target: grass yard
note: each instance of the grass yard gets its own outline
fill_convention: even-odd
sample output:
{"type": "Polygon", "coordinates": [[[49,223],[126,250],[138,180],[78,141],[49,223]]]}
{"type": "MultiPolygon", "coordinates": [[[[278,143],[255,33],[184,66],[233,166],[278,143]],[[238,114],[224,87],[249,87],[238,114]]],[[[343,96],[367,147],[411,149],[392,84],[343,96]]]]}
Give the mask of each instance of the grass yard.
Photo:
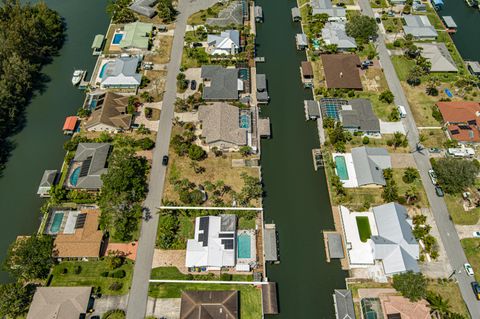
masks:
{"type": "Polygon", "coordinates": [[[382,69],[373,67],[371,67],[364,71],[364,75],[362,76],[362,80],[363,86],[366,91],[372,92],[376,94],[380,93],[388,89],[388,85],[382,69]]]}
{"type": "Polygon", "coordinates": [[[128,293],[130,286],[131,279],[133,271],[133,263],[127,260],[124,265],[114,270],[110,269],[105,261],[101,260],[101,261],[76,262],[70,261],[60,263],[54,267],[51,274],[52,276],[50,286],[88,286],[101,287],[101,293],[105,295],[122,295],[128,293]],[[127,275],[123,278],[104,277],[100,275],[104,272],[112,273],[119,270],[124,270],[127,275]],[[121,289],[117,290],[110,289],[111,285],[116,282],[122,284],[121,289]],[[74,273],[77,266],[81,266],[81,272],[78,274],[74,273]],[[64,269],[66,269],[67,273],[64,273],[64,269]]]}
{"type": "Polygon", "coordinates": [[[188,18],[187,23],[187,24],[192,25],[198,25],[203,24],[206,22],[207,18],[212,18],[217,17],[217,16],[221,9],[225,8],[227,6],[222,3],[216,3],[216,4],[209,8],[204,10],[201,10],[193,14],[188,18]]]}
{"type": "Polygon", "coordinates": [[[149,296],[156,298],[180,298],[182,291],[189,290],[239,290],[240,308],[240,318],[245,319],[257,319],[262,317],[262,312],[261,289],[253,286],[245,285],[239,285],[231,284],[233,285],[217,284],[200,284],[196,283],[182,284],[158,283],[160,284],[150,284],[149,289],[149,296]]]}
{"type": "Polygon", "coordinates": [[[384,121],[388,121],[391,113],[395,107],[393,104],[387,104],[379,100],[379,94],[384,90],[382,90],[376,93],[362,91],[357,93],[358,98],[362,98],[369,99],[372,105],[372,107],[374,111],[378,118],[384,121]]]}
{"type": "Polygon", "coordinates": [[[413,182],[409,184],[403,181],[403,176],[406,169],[399,168],[395,168],[393,171],[393,177],[398,187],[398,192],[399,196],[404,196],[407,190],[414,186],[417,191],[419,197],[419,201],[415,204],[421,207],[429,207],[429,204],[427,196],[420,178],[417,179],[413,182]]]}
{"type": "Polygon", "coordinates": [[[387,0],[370,0],[371,7],[374,8],[388,8],[389,6],[387,2],[387,0]]]}
{"type": "Polygon", "coordinates": [[[170,56],[171,50],[173,43],[173,36],[160,35],[159,38],[159,45],[157,49],[156,47],[155,54],[150,54],[145,56],[145,61],[150,62],[152,62],[156,64],[165,64],[169,62],[170,60],[170,56]]]}
{"type": "Polygon", "coordinates": [[[396,56],[396,55],[391,57],[391,59],[398,77],[402,81],[406,81],[406,80],[411,69],[414,67],[415,63],[413,60],[410,60],[403,56],[396,56]]]}
{"type": "Polygon", "coordinates": [[[427,290],[432,291],[441,295],[444,299],[448,299],[451,311],[462,315],[466,318],[470,318],[469,313],[461,295],[460,289],[456,283],[452,281],[445,282],[441,282],[441,283],[433,279],[428,282],[427,286],[427,290]]]}
{"type": "MultiPolygon", "coordinates": [[[[393,146],[388,146],[387,143],[388,140],[392,139],[393,135],[391,134],[382,134],[382,138],[379,139],[375,138],[370,138],[369,140],[369,144],[365,146],[373,147],[382,147],[386,149],[390,152],[399,153],[409,153],[410,151],[409,147],[397,147],[395,150],[393,146]]],[[[362,141],[363,137],[361,136],[353,136],[351,141],[347,144],[346,145],[346,151],[349,152],[353,148],[361,146],[364,146],[362,141]]]]}
{"type": "Polygon", "coordinates": [[[447,140],[448,140],[446,136],[444,131],[441,129],[422,129],[420,132],[425,139],[422,143],[423,146],[427,148],[436,147],[442,147],[447,140]]]}
{"type": "Polygon", "coordinates": [[[416,87],[413,87],[404,82],[403,81],[402,86],[406,95],[407,96],[411,111],[414,117],[416,123],[418,127],[438,127],[442,125],[432,116],[432,108],[439,99],[439,97],[428,96],[425,92],[425,84],[422,84],[416,87]]]}
{"type": "MultiPolygon", "coordinates": [[[[193,274],[193,277],[186,274],[181,273],[176,267],[158,267],[152,269],[151,275],[151,279],[158,279],[181,280],[220,280],[220,276],[215,275],[212,273],[197,274],[193,274]]],[[[236,274],[232,276],[232,281],[253,281],[253,275],[240,275],[236,274]]]]}
{"type": "Polygon", "coordinates": [[[256,225],[256,221],[255,218],[247,219],[249,218],[244,217],[240,217],[238,220],[238,229],[255,229],[256,225]]]}
{"type": "Polygon", "coordinates": [[[368,217],[364,216],[357,216],[356,219],[357,226],[359,233],[360,239],[362,242],[366,242],[371,236],[371,231],[369,223],[368,217]]]}
{"type": "Polygon", "coordinates": [[[445,194],[444,198],[449,212],[452,219],[455,224],[464,225],[472,225],[477,224],[480,218],[480,208],[475,208],[469,211],[465,211],[463,208],[463,200],[460,194],[456,195],[445,194]]]}
{"type": "Polygon", "coordinates": [[[402,31],[403,30],[403,26],[402,19],[400,18],[392,17],[388,17],[388,18],[382,21],[386,31],[392,33],[398,33],[402,31]]]}
{"type": "Polygon", "coordinates": [[[469,262],[472,266],[474,270],[475,275],[475,279],[480,282],[480,238],[467,238],[461,240],[461,243],[464,250],[467,258],[469,262]]]}
{"type": "Polygon", "coordinates": [[[365,211],[372,206],[383,204],[383,200],[381,196],[382,192],[382,188],[345,188],[348,200],[342,205],[344,205],[353,211],[365,211]]]}

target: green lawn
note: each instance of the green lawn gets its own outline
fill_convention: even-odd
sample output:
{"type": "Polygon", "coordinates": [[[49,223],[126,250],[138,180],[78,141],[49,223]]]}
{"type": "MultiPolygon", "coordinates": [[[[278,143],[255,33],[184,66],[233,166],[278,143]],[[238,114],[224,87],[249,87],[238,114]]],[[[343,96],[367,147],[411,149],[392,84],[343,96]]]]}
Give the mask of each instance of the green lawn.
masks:
{"type": "MultiPolygon", "coordinates": [[[[212,273],[208,273],[200,275],[201,274],[193,274],[193,277],[182,273],[175,267],[158,267],[153,269],[152,270],[151,275],[151,279],[158,279],[181,280],[220,280],[219,276],[216,276],[212,273]]],[[[253,281],[253,275],[232,275],[232,281],[253,281]]]]}
{"type": "Polygon", "coordinates": [[[193,14],[188,18],[187,23],[190,25],[198,25],[203,24],[205,23],[207,18],[217,17],[218,14],[221,9],[225,7],[224,4],[220,3],[216,3],[216,4],[209,8],[205,10],[201,10],[193,14]]]}
{"type": "Polygon", "coordinates": [[[407,183],[403,181],[403,176],[406,170],[407,169],[395,168],[393,171],[393,177],[398,187],[398,192],[399,196],[405,196],[406,191],[410,189],[413,185],[417,191],[419,197],[419,201],[414,205],[420,205],[420,207],[429,207],[429,202],[422,183],[420,178],[416,179],[413,183],[407,183]]]}
{"type": "Polygon", "coordinates": [[[357,94],[359,98],[362,98],[369,99],[372,105],[373,110],[375,114],[376,114],[378,118],[384,121],[389,121],[389,117],[395,107],[393,104],[387,104],[379,100],[379,94],[378,94],[371,92],[367,92],[363,91],[365,92],[360,92],[357,94]]]}
{"type": "Polygon", "coordinates": [[[476,280],[480,282],[480,238],[468,238],[466,239],[462,239],[461,242],[463,248],[467,258],[469,262],[472,266],[474,270],[476,280]]]}
{"type": "Polygon", "coordinates": [[[242,285],[210,284],[202,284],[196,283],[182,284],[160,283],[155,283],[149,285],[149,296],[156,298],[180,298],[182,291],[191,290],[239,290],[240,308],[240,318],[245,319],[257,319],[262,317],[262,312],[261,289],[248,285],[242,285]]]}
{"type": "Polygon", "coordinates": [[[401,81],[406,81],[406,80],[411,69],[414,67],[415,63],[413,60],[410,60],[403,56],[392,56],[391,59],[394,66],[396,72],[398,76],[401,81]]]}
{"type": "Polygon", "coordinates": [[[362,242],[366,242],[371,236],[371,231],[369,223],[368,217],[364,216],[357,216],[356,219],[357,226],[359,233],[360,239],[362,242]]]}
{"type": "Polygon", "coordinates": [[[69,262],[63,262],[55,266],[52,271],[52,279],[49,286],[88,286],[101,287],[101,293],[107,295],[120,295],[128,293],[130,285],[133,269],[133,263],[126,261],[124,265],[114,270],[110,269],[105,261],[69,262]],[[100,275],[104,272],[112,273],[119,270],[124,270],[127,275],[123,278],[104,277],[100,275]],[[121,289],[117,290],[110,289],[111,285],[116,282],[122,284],[121,289]],[[78,274],[74,273],[77,266],[81,266],[81,272],[78,274]],[[64,273],[64,269],[68,269],[66,273],[64,273]]]}
{"type": "Polygon", "coordinates": [[[470,318],[467,308],[463,300],[460,290],[458,286],[454,281],[440,282],[436,280],[430,279],[427,284],[427,290],[432,291],[441,295],[445,299],[449,301],[450,309],[453,312],[458,313],[462,315],[466,318],[470,318]]]}
{"type": "Polygon", "coordinates": [[[402,19],[401,18],[391,17],[386,18],[388,19],[383,20],[383,24],[387,32],[396,33],[402,31],[403,27],[402,19]]]}
{"type": "Polygon", "coordinates": [[[463,201],[460,194],[456,195],[445,194],[445,201],[449,212],[452,219],[455,224],[464,225],[472,225],[476,224],[479,220],[480,216],[480,208],[476,208],[472,210],[468,211],[464,210],[462,205],[463,201]]]}
{"type": "Polygon", "coordinates": [[[448,140],[443,130],[439,129],[423,129],[419,132],[425,137],[425,141],[422,142],[422,145],[427,148],[436,147],[443,147],[444,143],[448,140]]]}
{"type": "Polygon", "coordinates": [[[256,225],[255,218],[253,218],[249,219],[244,217],[240,217],[238,221],[238,229],[255,229],[256,225]]]}

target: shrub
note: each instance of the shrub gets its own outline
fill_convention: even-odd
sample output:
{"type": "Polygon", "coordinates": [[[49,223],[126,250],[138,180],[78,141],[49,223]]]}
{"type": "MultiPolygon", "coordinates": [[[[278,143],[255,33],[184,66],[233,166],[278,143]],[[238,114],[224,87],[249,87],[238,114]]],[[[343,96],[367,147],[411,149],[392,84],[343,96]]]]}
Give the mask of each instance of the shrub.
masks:
{"type": "Polygon", "coordinates": [[[110,256],[106,258],[106,260],[108,267],[112,270],[118,268],[122,266],[124,262],[124,257],[118,256],[110,256]]]}
{"type": "Polygon", "coordinates": [[[381,101],[388,104],[392,103],[394,101],[394,97],[393,93],[389,90],[385,90],[380,94],[379,99],[381,101]]]}
{"type": "Polygon", "coordinates": [[[137,140],[135,144],[140,148],[143,150],[150,150],[154,148],[155,144],[155,142],[151,139],[147,137],[137,140]]]}
{"type": "Polygon", "coordinates": [[[149,119],[152,117],[153,112],[152,108],[148,107],[146,107],[144,111],[145,113],[145,117],[149,119]]]}
{"type": "Polygon", "coordinates": [[[79,264],[78,266],[76,266],[74,270],[75,274],[77,274],[77,275],[81,273],[82,272],[82,268],[79,264]]]}
{"type": "Polygon", "coordinates": [[[63,268],[62,270],[62,274],[68,274],[68,268],[63,268]]]}
{"type": "Polygon", "coordinates": [[[116,271],[115,271],[111,273],[110,272],[110,277],[120,279],[120,278],[124,278],[126,275],[126,274],[125,270],[121,269],[116,271]]]}
{"type": "Polygon", "coordinates": [[[195,144],[191,144],[188,151],[188,155],[190,159],[198,161],[204,159],[206,156],[207,155],[205,151],[199,146],[195,144]]]}
{"type": "Polygon", "coordinates": [[[123,285],[121,282],[113,282],[109,287],[110,290],[114,291],[118,291],[122,289],[123,285]]]}
{"type": "Polygon", "coordinates": [[[369,144],[370,141],[368,136],[364,136],[362,140],[362,144],[366,145],[369,144]]]}
{"type": "Polygon", "coordinates": [[[232,279],[232,275],[227,273],[222,273],[220,276],[220,280],[223,281],[231,281],[232,279]]]}
{"type": "Polygon", "coordinates": [[[102,271],[100,275],[103,277],[108,277],[109,276],[109,272],[107,271],[103,271],[103,273],[102,271]]]}

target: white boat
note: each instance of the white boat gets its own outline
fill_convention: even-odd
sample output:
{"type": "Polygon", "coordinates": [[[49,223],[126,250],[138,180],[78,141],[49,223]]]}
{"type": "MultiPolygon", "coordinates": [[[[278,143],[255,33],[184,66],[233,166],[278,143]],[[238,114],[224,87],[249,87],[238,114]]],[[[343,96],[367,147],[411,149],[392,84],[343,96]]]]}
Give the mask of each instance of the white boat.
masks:
{"type": "Polygon", "coordinates": [[[85,71],[83,70],[75,70],[73,74],[72,80],[71,80],[73,85],[75,86],[79,84],[83,78],[85,73],[85,71]]]}

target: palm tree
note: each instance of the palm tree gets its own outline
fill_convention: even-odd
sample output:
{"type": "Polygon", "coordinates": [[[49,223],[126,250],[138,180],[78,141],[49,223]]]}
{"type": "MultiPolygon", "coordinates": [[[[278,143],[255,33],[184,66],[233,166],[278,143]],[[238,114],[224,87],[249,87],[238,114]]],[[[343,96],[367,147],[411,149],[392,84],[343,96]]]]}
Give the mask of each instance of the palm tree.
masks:
{"type": "Polygon", "coordinates": [[[415,181],[419,176],[418,170],[412,167],[408,167],[405,171],[403,177],[403,181],[407,183],[411,183],[415,181]]]}
{"type": "Polygon", "coordinates": [[[448,299],[443,299],[443,297],[438,294],[432,292],[428,292],[427,294],[427,298],[426,298],[430,305],[432,312],[437,311],[439,314],[444,315],[448,313],[449,313],[449,309],[450,307],[448,299]]]}
{"type": "Polygon", "coordinates": [[[407,203],[411,203],[409,202],[414,201],[418,198],[418,193],[417,189],[413,184],[405,193],[405,195],[407,203]]]}

